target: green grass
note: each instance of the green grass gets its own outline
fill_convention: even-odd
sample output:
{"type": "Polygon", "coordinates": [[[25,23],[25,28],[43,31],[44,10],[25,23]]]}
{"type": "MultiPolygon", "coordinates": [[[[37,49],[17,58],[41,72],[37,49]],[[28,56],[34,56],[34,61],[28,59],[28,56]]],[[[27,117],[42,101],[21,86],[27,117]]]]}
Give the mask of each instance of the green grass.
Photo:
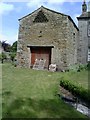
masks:
{"type": "MultiPolygon", "coordinates": [[[[64,77],[71,80],[72,79],[75,81],[74,77],[75,78],[77,74],[83,75],[83,74],[87,75],[87,71],[82,72],[73,74],[74,73],[64,73],[56,72],[54,73],[46,71],[40,71],[24,68],[16,68],[14,67],[10,64],[3,64],[2,68],[3,72],[2,77],[3,98],[3,117],[20,117],[40,118],[81,118],[87,118],[87,117],[78,112],[73,108],[70,106],[66,104],[60,99],[56,95],[56,94],[59,90],[60,79],[61,81],[62,77],[64,77]],[[69,74],[72,74],[72,76],[69,76],[69,74]]],[[[84,80],[80,80],[82,79],[78,78],[79,80],[80,81],[76,80],[78,82],[83,83],[82,85],[86,84],[85,88],[86,86],[87,88],[87,82],[83,82],[88,79],[84,77],[84,80]]],[[[83,79],[83,77],[81,78],[83,79]]]]}
{"type": "Polygon", "coordinates": [[[63,75],[64,79],[69,80],[73,81],[71,82],[73,83],[77,85],[77,84],[84,87],[84,88],[88,89],[88,81],[89,83],[88,75],[88,71],[87,70],[83,70],[80,72],[76,72],[72,71],[70,72],[64,73],[64,77],[63,75]]]}

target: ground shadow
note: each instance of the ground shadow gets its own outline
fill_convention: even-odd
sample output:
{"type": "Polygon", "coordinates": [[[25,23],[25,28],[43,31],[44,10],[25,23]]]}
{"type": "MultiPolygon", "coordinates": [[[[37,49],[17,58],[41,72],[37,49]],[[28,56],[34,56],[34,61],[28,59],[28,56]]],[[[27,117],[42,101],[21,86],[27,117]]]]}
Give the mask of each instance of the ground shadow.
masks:
{"type": "MultiPolygon", "coordinates": [[[[48,99],[48,100],[31,99],[31,98],[17,98],[17,97],[12,97],[12,94],[8,92],[6,92],[10,94],[7,94],[5,93],[5,94],[3,94],[5,96],[5,94],[7,95],[8,97],[4,99],[7,99],[7,100],[3,101],[3,103],[2,103],[2,116],[3,116],[3,118],[62,118],[63,119],[63,118],[85,118],[85,116],[75,110],[75,109],[64,103],[63,101],[56,97],[55,99],[48,99]]],[[[87,117],[86,118],[87,118],[87,117]]]]}

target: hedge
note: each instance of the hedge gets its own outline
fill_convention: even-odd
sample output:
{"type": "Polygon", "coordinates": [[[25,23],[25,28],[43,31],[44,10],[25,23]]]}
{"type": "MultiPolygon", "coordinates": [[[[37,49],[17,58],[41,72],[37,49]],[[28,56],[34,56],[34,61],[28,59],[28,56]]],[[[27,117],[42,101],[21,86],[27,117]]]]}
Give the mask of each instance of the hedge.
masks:
{"type": "Polygon", "coordinates": [[[68,80],[61,80],[60,82],[60,86],[64,87],[65,89],[72,93],[72,94],[85,102],[89,105],[90,105],[90,90],[88,90],[84,88],[81,86],[77,85],[77,86],[70,81],[68,80]]]}

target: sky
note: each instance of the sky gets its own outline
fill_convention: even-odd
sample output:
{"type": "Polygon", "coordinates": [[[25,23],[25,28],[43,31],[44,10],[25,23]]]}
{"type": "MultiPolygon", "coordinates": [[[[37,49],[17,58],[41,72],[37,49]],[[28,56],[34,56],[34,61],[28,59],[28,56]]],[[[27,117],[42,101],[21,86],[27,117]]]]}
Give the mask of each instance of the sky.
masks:
{"type": "MultiPolygon", "coordinates": [[[[77,26],[78,26],[78,22],[76,18],[77,17],[81,15],[82,11],[82,4],[84,0],[2,0],[2,1],[0,0],[0,41],[6,41],[8,43],[12,45],[14,42],[18,40],[19,21],[17,20],[19,19],[28,14],[29,14],[40,7],[40,6],[44,5],[43,6],[52,10],[54,10],[58,12],[66,14],[71,16],[72,20],[73,19],[77,26]]],[[[88,1],[89,0],[86,0],[86,4],[88,1]]]]}

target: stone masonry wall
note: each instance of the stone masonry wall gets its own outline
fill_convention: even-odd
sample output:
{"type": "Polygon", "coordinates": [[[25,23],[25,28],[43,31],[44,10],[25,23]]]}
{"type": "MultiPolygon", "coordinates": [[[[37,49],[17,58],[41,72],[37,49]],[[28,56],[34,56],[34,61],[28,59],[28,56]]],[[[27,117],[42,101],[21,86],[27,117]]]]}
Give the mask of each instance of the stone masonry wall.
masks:
{"type": "MultiPolygon", "coordinates": [[[[73,51],[72,38],[71,40],[72,36],[67,36],[68,33],[71,34],[72,28],[73,30],[75,29],[73,25],[70,23],[72,25],[68,25],[68,18],[67,16],[62,14],[54,13],[53,12],[42,7],[33,13],[20,20],[19,29],[18,44],[17,49],[18,65],[22,67],[30,67],[31,53],[29,48],[27,48],[27,45],[31,45],[46,46],[54,46],[54,48],[52,48],[51,61],[51,63],[53,63],[57,64],[59,70],[60,69],[64,69],[69,63],[73,64],[74,63],[77,61],[73,62],[71,61],[71,57],[72,59],[73,55],[70,56],[70,55],[67,56],[72,49],[73,51]],[[48,20],[48,22],[36,23],[33,22],[37,14],[41,9],[48,20]],[[72,47],[70,50],[66,49],[66,47],[72,47]],[[70,33],[69,30],[70,28],[68,27],[71,27],[70,33]],[[70,62],[69,61],[69,56],[70,58],[70,62]],[[71,45],[72,45],[72,46],[68,46],[71,45]]],[[[76,29],[74,32],[77,33],[76,29]]],[[[70,54],[74,54],[74,53],[70,53],[70,54]]],[[[76,54],[76,50],[75,53],[75,55],[76,54]]],[[[76,55],[75,57],[75,59],[76,59],[76,55]]],[[[75,35],[76,37],[76,34],[75,35]]]]}
{"type": "Polygon", "coordinates": [[[78,62],[84,64],[86,64],[88,59],[88,40],[89,40],[87,36],[89,34],[87,32],[88,28],[87,30],[88,24],[87,20],[82,20],[84,19],[78,21],[79,32],[79,36],[78,49],[78,62]]]}
{"type": "Polygon", "coordinates": [[[67,33],[67,39],[68,37],[67,44],[67,48],[66,52],[67,58],[67,65],[70,66],[71,66],[77,63],[77,49],[78,41],[78,37],[79,31],[78,30],[68,18],[68,22],[67,33]]]}

